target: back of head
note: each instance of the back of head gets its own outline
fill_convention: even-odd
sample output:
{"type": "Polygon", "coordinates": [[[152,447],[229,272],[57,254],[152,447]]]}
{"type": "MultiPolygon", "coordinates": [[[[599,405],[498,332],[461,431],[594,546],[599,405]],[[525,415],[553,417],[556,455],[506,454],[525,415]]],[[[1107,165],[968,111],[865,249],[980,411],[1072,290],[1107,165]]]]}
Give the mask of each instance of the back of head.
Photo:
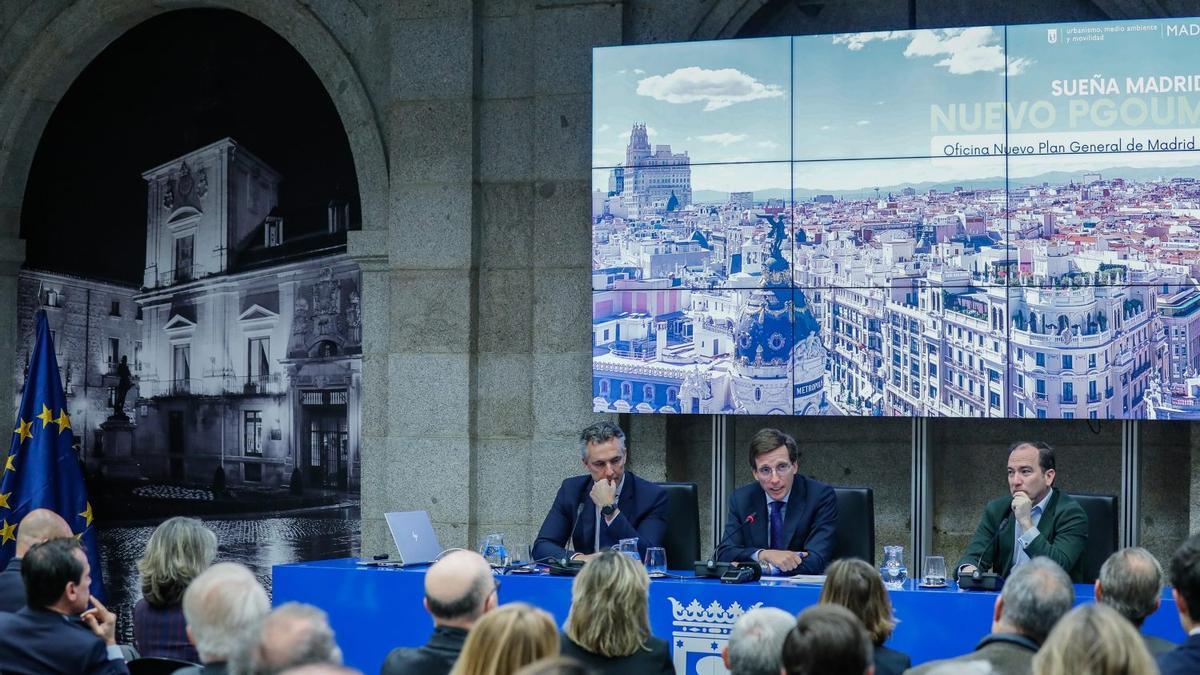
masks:
{"type": "Polygon", "coordinates": [[[606,657],[624,657],[644,648],[650,634],[648,610],[649,579],[643,566],[625,555],[611,551],[606,551],[587,563],[575,578],[572,589],[572,604],[563,630],[569,638],[587,651],[606,657]]]}
{"type": "Polygon", "coordinates": [[[1184,600],[1188,609],[1189,618],[1194,622],[1200,622],[1200,532],[1189,537],[1175,552],[1172,556],[1169,565],[1169,579],[1171,584],[1184,600]]]}
{"type": "Polygon", "coordinates": [[[489,596],[495,587],[492,571],[486,560],[475,551],[460,550],[449,553],[432,565],[426,573],[424,581],[426,607],[437,623],[452,623],[467,627],[483,614],[489,596]]]}
{"type": "Polygon", "coordinates": [[[137,564],[141,577],[141,588],[143,595],[150,604],[159,607],[177,603],[190,582],[209,566],[215,558],[217,550],[217,540],[215,534],[197,519],[185,517],[173,517],[159,525],[152,534],[146,546],[144,554],[137,564]]]}
{"type": "Polygon", "coordinates": [[[952,660],[940,664],[933,667],[926,671],[924,675],[993,675],[996,671],[990,662],[985,660],[964,661],[952,660]]]}
{"type": "Polygon", "coordinates": [[[760,607],[749,611],[738,618],[731,631],[728,647],[728,659],[731,675],[778,675],[781,664],[780,657],[784,640],[796,623],[796,619],[786,611],[772,607],[760,607]]]}
{"type": "Polygon", "coordinates": [[[81,583],[85,565],[76,551],[82,551],[80,544],[72,537],[52,539],[33,545],[26,553],[22,560],[21,573],[26,592],[27,605],[32,608],[45,608],[56,604],[62,598],[68,583],[81,583]]]}
{"type": "MultiPolygon", "coordinates": [[[[541,659],[519,669],[514,675],[594,675],[592,671],[583,664],[571,658],[562,656],[555,656],[541,659]]],[[[777,670],[770,675],[778,675],[777,670]]]]}
{"type": "Polygon", "coordinates": [[[1141,626],[1144,621],[1158,606],[1163,586],[1163,575],[1161,567],[1156,558],[1142,547],[1130,547],[1115,552],[1104,562],[1099,573],[1100,595],[1097,601],[1111,607],[1136,626],[1141,626]]]}
{"type": "Polygon", "coordinates": [[[1116,611],[1104,605],[1088,604],[1073,609],[1058,622],[1033,660],[1033,674],[1038,675],[1137,675],[1157,673],[1157,667],[1137,630],[1116,611]]]}
{"type": "Polygon", "coordinates": [[[1057,563],[1047,557],[1038,557],[1015,568],[1005,582],[1001,595],[1004,605],[1000,620],[1015,630],[1040,644],[1060,618],[1069,611],[1074,601],[1074,590],[1070,578],[1057,563]]]}
{"type": "Polygon", "coordinates": [[[236,563],[217,563],[198,575],[187,588],[182,599],[183,611],[189,632],[203,663],[223,662],[229,660],[270,609],[270,602],[265,591],[248,568],[236,563]]]}
{"type": "Polygon", "coordinates": [[[236,671],[250,675],[276,675],[286,670],[304,665],[326,663],[341,664],[341,655],[325,612],[314,606],[296,602],[288,602],[272,611],[262,620],[257,633],[256,640],[244,654],[245,664],[236,671]]]}
{"type": "Polygon", "coordinates": [[[782,651],[782,666],[786,675],[863,675],[873,664],[873,649],[870,637],[860,621],[847,608],[834,604],[819,604],[807,608],[799,614],[796,625],[785,639],[782,651]]]}
{"type": "Polygon", "coordinates": [[[858,559],[842,559],[834,562],[826,569],[826,579],[821,592],[820,602],[837,604],[845,607],[857,616],[869,633],[874,644],[881,645],[890,637],[895,627],[891,602],[878,571],[865,561],[858,559]]]}
{"type": "Polygon", "coordinates": [[[511,675],[524,666],[544,658],[559,655],[559,643],[557,631],[552,617],[545,611],[522,602],[515,602],[504,605],[482,617],[469,632],[461,653],[450,675],[511,675]]]}
{"type": "Polygon", "coordinates": [[[51,539],[71,537],[73,533],[69,525],[60,515],[49,509],[40,508],[32,510],[21,519],[17,529],[17,535],[15,556],[21,558],[34,545],[51,539]]]}

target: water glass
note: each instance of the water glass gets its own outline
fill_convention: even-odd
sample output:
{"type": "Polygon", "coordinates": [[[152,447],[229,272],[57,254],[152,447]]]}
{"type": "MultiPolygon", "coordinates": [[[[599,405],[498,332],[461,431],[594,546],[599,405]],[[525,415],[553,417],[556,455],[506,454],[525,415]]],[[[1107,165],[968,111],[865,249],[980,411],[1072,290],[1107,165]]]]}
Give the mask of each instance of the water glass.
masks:
{"type": "Polygon", "coordinates": [[[884,555],[880,570],[880,574],[886,587],[892,589],[902,588],[904,582],[907,578],[907,568],[904,562],[904,553],[903,546],[884,546],[884,555]]]}
{"type": "Polygon", "coordinates": [[[634,561],[640,561],[638,546],[638,538],[627,538],[620,540],[618,544],[614,545],[612,549],[632,558],[634,561]]]}
{"type": "Polygon", "coordinates": [[[661,547],[649,547],[646,552],[644,563],[648,574],[652,577],[658,577],[665,576],[667,571],[666,554],[665,548],[661,547]]]}
{"type": "Polygon", "coordinates": [[[493,533],[485,536],[483,544],[480,547],[479,552],[487,561],[492,567],[504,567],[508,561],[508,555],[507,550],[504,544],[504,535],[499,533],[493,533]]]}
{"type": "Polygon", "coordinates": [[[514,543],[506,546],[506,551],[508,555],[508,563],[512,566],[523,566],[529,564],[532,560],[530,544],[520,543],[514,543]]]}
{"type": "Polygon", "coordinates": [[[927,586],[946,586],[946,570],[945,561],[943,556],[926,556],[923,572],[923,584],[927,586]]]}

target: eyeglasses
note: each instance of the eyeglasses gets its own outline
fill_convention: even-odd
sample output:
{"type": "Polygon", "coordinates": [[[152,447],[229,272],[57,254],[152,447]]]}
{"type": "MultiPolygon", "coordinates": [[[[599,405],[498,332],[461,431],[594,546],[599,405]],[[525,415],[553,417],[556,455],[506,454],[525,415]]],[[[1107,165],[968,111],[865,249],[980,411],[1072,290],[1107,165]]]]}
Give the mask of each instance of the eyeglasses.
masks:
{"type": "Polygon", "coordinates": [[[781,478],[786,476],[795,469],[795,465],[790,462],[778,464],[774,467],[766,465],[760,467],[754,472],[760,477],[764,479],[769,479],[773,474],[777,474],[781,478]]]}

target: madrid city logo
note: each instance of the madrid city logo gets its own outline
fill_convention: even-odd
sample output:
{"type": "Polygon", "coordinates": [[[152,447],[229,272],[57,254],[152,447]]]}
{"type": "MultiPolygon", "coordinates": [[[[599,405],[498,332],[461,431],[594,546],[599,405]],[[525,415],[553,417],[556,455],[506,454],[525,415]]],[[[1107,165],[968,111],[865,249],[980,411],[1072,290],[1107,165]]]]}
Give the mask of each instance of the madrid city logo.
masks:
{"type": "Polygon", "coordinates": [[[1058,28],[1048,28],[1047,31],[1047,40],[1049,44],[1054,44],[1058,42],[1058,28]]]}
{"type": "Polygon", "coordinates": [[[762,606],[761,601],[745,609],[735,600],[727,609],[714,599],[706,608],[694,599],[686,607],[674,597],[667,597],[672,606],[672,642],[675,672],[690,675],[727,675],[728,671],[724,665],[721,654],[722,649],[727,643],[734,623],[746,612],[762,606]]]}

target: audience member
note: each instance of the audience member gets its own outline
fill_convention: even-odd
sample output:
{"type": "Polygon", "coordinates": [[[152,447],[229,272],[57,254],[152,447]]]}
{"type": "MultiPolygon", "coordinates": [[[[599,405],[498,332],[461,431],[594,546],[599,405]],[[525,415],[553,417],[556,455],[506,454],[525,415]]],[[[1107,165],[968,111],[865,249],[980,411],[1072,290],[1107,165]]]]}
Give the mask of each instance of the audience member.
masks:
{"type": "Polygon", "coordinates": [[[53,511],[46,509],[34,509],[21,519],[17,531],[15,554],[6,567],[0,574],[0,612],[15,612],[26,606],[26,595],[21,576],[22,557],[34,545],[55,538],[72,537],[72,531],[64,519],[53,511]]]}
{"type": "Polygon", "coordinates": [[[617,552],[607,551],[587,563],[575,578],[572,589],[572,604],[567,617],[561,642],[562,653],[583,663],[598,673],[608,674],[643,673],[675,673],[669,647],[666,642],[652,635],[649,626],[648,599],[649,578],[643,566],[637,561],[617,552]]]}
{"type": "Polygon", "coordinates": [[[1158,670],[1153,659],[1135,628],[1114,609],[1101,604],[1086,604],[1071,610],[1056,624],[1032,662],[1033,675],[1157,675],[1158,670]]]}
{"type": "Polygon", "coordinates": [[[90,595],[90,566],[80,544],[72,537],[53,539],[33,546],[23,555],[21,570],[28,605],[13,613],[0,613],[0,653],[4,656],[0,668],[6,675],[42,675],[46,673],[83,674],[129,673],[115,640],[115,616],[90,595]],[[96,606],[88,610],[89,601],[96,606]]]}
{"type": "Polygon", "coordinates": [[[449,673],[463,648],[469,630],[480,617],[498,605],[498,584],[487,561],[474,551],[458,550],[448,554],[429,568],[424,579],[424,607],[434,621],[434,631],[426,644],[415,648],[395,648],[387,656],[381,670],[381,675],[445,675],[449,673]]]}
{"type": "MultiPolygon", "coordinates": [[[[1158,560],[1143,547],[1131,547],[1114,552],[1102,565],[1099,576],[1095,583],[1095,597],[1097,602],[1107,605],[1115,610],[1140,630],[1146,618],[1160,608],[1164,574],[1158,560]]],[[[1149,652],[1155,656],[1175,648],[1175,644],[1160,637],[1142,633],[1142,638],[1149,652]]]]}
{"type": "MultiPolygon", "coordinates": [[[[592,671],[578,661],[567,657],[559,656],[555,657],[544,658],[521,668],[513,675],[595,675],[592,671]]],[[[770,675],[778,675],[777,670],[770,675]]]]}
{"type": "Polygon", "coordinates": [[[945,661],[928,671],[926,675],[993,675],[997,672],[988,661],[977,660],[963,662],[945,661]]]}
{"type": "Polygon", "coordinates": [[[160,524],[149,538],[143,556],[136,565],[141,576],[142,597],[135,605],[133,613],[134,643],[141,656],[172,658],[198,662],[200,657],[186,635],[186,624],[182,609],[182,596],[189,583],[214,562],[217,550],[216,535],[198,520],[185,517],[174,517],[160,524]]]}
{"type": "Polygon", "coordinates": [[[225,675],[245,636],[252,633],[270,610],[270,602],[265,591],[248,568],[236,563],[217,563],[201,573],[190,583],[182,597],[182,611],[186,621],[186,634],[198,653],[201,666],[178,671],[175,675],[225,675]]]}
{"type": "Polygon", "coordinates": [[[1200,673],[1200,533],[1191,535],[1175,552],[1169,562],[1168,571],[1173,596],[1179,615],[1180,622],[1188,637],[1179,647],[1158,657],[1158,665],[1163,675],[1174,675],[1186,673],[1200,673]]]}
{"type": "Polygon", "coordinates": [[[342,657],[325,612],[315,606],[289,601],[267,614],[247,645],[239,650],[233,662],[233,672],[237,675],[277,675],[289,669],[311,664],[341,664],[342,657]]]}
{"type": "Polygon", "coordinates": [[[778,675],[781,666],[780,657],[783,642],[789,632],[796,624],[795,617],[782,609],[770,607],[760,607],[747,612],[737,619],[730,634],[730,638],[722,652],[724,664],[732,675],[778,675]]]}
{"type": "Polygon", "coordinates": [[[361,671],[342,665],[326,663],[320,663],[318,664],[310,664],[289,669],[279,674],[281,675],[362,675],[361,671]]]}
{"type": "Polygon", "coordinates": [[[796,624],[785,639],[781,654],[781,675],[872,675],[874,671],[872,660],[873,651],[870,636],[860,620],[848,609],[840,605],[826,603],[810,606],[798,615],[796,624]]]}
{"type": "Polygon", "coordinates": [[[1001,675],[1023,675],[1029,673],[1033,656],[1054,625],[1071,607],[1074,601],[1074,589],[1068,576],[1058,564],[1046,557],[1038,557],[1025,564],[1014,568],[994,606],[992,632],[981,641],[971,653],[951,659],[930,662],[904,671],[909,675],[927,675],[935,668],[943,664],[982,660],[991,663],[995,672],[1001,675]]]}
{"type": "Polygon", "coordinates": [[[544,658],[558,656],[559,646],[553,618],[546,612],[525,603],[515,602],[503,606],[486,614],[475,623],[468,635],[459,658],[451,671],[451,675],[512,675],[524,666],[544,658]]]}
{"type": "Polygon", "coordinates": [[[868,632],[874,645],[873,660],[876,675],[899,675],[912,665],[908,655],[884,646],[884,642],[890,638],[896,625],[891,602],[878,571],[865,561],[858,559],[844,559],[833,562],[826,570],[826,576],[819,602],[842,605],[851,611],[862,623],[868,632]]]}

